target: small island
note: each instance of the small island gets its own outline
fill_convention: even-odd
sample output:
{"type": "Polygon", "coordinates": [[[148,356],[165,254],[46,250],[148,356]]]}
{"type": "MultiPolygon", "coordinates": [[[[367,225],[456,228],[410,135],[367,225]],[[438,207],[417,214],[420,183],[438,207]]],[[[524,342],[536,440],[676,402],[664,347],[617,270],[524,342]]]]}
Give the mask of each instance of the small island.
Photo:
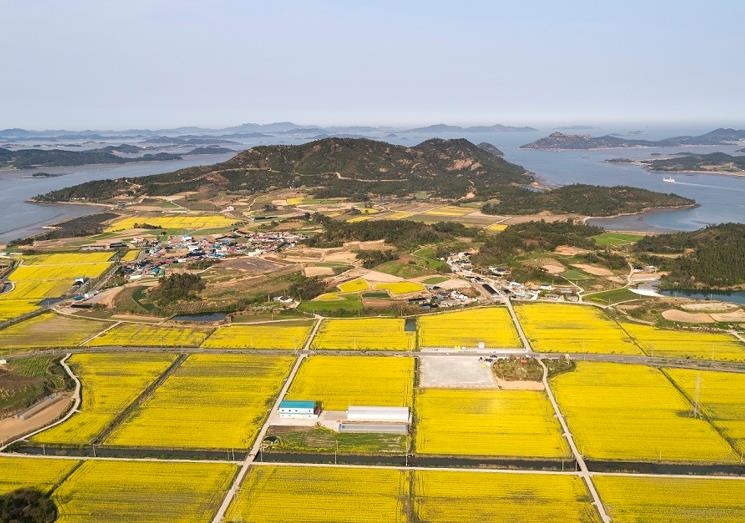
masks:
{"type": "Polygon", "coordinates": [[[727,145],[736,144],[745,138],[745,130],[739,130],[728,128],[720,128],[698,136],[682,136],[667,138],[660,140],[626,139],[612,134],[596,137],[589,135],[566,134],[559,132],[555,132],[546,137],[521,146],[526,149],[571,150],[578,150],[612,148],[647,147],[667,147],[684,146],[727,145]]]}

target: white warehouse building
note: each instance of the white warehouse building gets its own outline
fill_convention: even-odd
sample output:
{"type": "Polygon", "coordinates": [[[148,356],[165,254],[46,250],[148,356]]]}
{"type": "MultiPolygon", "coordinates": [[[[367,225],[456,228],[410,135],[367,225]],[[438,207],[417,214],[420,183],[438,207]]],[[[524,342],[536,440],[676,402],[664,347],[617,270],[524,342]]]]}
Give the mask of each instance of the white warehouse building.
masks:
{"type": "Polygon", "coordinates": [[[411,421],[411,415],[408,407],[385,407],[363,406],[349,406],[347,412],[347,416],[346,420],[350,422],[368,422],[391,423],[404,423],[409,424],[411,421]]]}
{"type": "Polygon", "coordinates": [[[279,406],[278,413],[280,418],[307,419],[311,419],[318,418],[319,414],[319,409],[317,401],[293,400],[283,400],[279,406]]]}

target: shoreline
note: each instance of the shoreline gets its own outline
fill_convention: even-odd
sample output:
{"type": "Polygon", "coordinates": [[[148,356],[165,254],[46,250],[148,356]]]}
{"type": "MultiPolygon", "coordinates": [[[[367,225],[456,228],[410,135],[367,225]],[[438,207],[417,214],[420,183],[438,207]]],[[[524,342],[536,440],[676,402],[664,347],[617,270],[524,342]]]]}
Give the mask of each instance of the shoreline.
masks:
{"type": "MultiPolygon", "coordinates": [[[[589,220],[599,219],[600,220],[606,220],[615,219],[632,216],[640,216],[654,212],[661,212],[674,211],[684,209],[692,209],[701,206],[697,203],[689,204],[676,206],[658,207],[650,207],[634,212],[619,213],[614,215],[602,216],[586,216],[582,218],[582,223],[586,225],[589,220]]],[[[611,229],[605,229],[614,232],[634,232],[642,234],[663,234],[666,232],[642,231],[632,231],[624,230],[614,231],[611,229]]]]}

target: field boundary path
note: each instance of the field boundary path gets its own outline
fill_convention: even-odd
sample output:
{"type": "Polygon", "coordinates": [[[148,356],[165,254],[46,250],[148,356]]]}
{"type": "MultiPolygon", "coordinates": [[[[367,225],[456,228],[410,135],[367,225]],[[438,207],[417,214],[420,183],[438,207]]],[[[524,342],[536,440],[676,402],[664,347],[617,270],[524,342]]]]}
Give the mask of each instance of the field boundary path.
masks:
{"type": "Polygon", "coordinates": [[[68,353],[60,360],[60,364],[68,375],[75,382],[75,388],[73,392],[73,401],[72,405],[66,414],[55,422],[40,428],[26,435],[16,438],[4,445],[0,446],[0,453],[1,453],[10,446],[17,442],[33,436],[55,426],[62,424],[78,411],[81,403],[81,395],[82,385],[79,379],[72,371],[66,362],[72,354],[68,353]]]}
{"type": "Polygon", "coordinates": [[[188,356],[188,354],[180,354],[159,377],[152,382],[125,408],[94,438],[91,445],[96,445],[102,443],[111,433],[116,428],[129,417],[132,412],[137,408],[170,376],[177,370],[188,356]]]}
{"type": "Polygon", "coordinates": [[[292,383],[307,354],[301,354],[297,358],[293,367],[277,397],[264,423],[231,486],[227,492],[220,507],[213,518],[213,523],[219,523],[223,520],[228,509],[232,501],[238,492],[245,477],[261,449],[264,439],[269,428],[270,421],[277,412],[280,404],[292,383]]]}
{"type": "Polygon", "coordinates": [[[611,521],[596,489],[589,470],[581,454],[577,448],[572,435],[559,407],[549,383],[548,378],[548,369],[542,361],[539,359],[537,360],[543,369],[543,376],[542,380],[544,385],[545,391],[554,409],[557,418],[559,422],[576,461],[580,468],[580,476],[584,480],[593,499],[593,503],[598,511],[602,520],[607,523],[611,521]]]}
{"type": "Polygon", "coordinates": [[[533,350],[518,318],[515,311],[510,298],[506,297],[504,301],[512,319],[514,325],[517,331],[518,335],[522,342],[525,350],[530,353],[533,353],[533,350]]]}

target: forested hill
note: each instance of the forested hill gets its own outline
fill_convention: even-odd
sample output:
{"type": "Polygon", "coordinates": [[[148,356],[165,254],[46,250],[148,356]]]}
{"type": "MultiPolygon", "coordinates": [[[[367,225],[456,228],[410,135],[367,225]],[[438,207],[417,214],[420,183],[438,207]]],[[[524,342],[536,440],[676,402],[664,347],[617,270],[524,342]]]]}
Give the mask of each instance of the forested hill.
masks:
{"type": "Polygon", "coordinates": [[[305,187],[318,196],[328,196],[406,195],[425,190],[436,197],[461,198],[469,194],[486,199],[498,193],[501,187],[529,184],[533,179],[522,167],[508,162],[464,139],[445,140],[431,139],[411,148],[367,139],[328,138],[301,145],[258,146],[240,153],[226,162],[208,167],[197,167],[149,177],[91,182],[53,192],[37,198],[41,201],[61,201],[77,199],[92,201],[107,200],[119,195],[167,195],[203,189],[253,193],[274,188],[305,187]]]}
{"type": "Polygon", "coordinates": [[[745,224],[730,223],[705,228],[697,231],[677,233],[645,237],[635,245],[635,250],[648,261],[671,273],[662,281],[666,286],[689,289],[745,286],[745,224]],[[680,256],[671,258],[672,253],[680,256]]]}
{"type": "Polygon", "coordinates": [[[673,158],[651,160],[648,163],[650,169],[656,171],[701,171],[730,172],[737,173],[745,171],[745,156],[734,156],[721,152],[704,154],[683,154],[673,158]]]}
{"type": "Polygon", "coordinates": [[[38,167],[76,166],[92,164],[119,164],[131,162],[175,160],[181,159],[181,155],[162,152],[158,153],[146,153],[139,156],[121,156],[125,154],[140,153],[145,150],[136,146],[123,144],[119,146],[111,146],[95,149],[78,151],[62,150],[26,149],[12,150],[0,147],[0,167],[11,167],[19,169],[38,167]]]}
{"type": "Polygon", "coordinates": [[[656,140],[632,139],[624,138],[614,135],[607,135],[594,137],[589,135],[575,135],[558,132],[553,133],[548,136],[522,146],[522,148],[533,149],[592,149],[601,148],[648,147],[664,147],[691,145],[723,145],[736,143],[745,138],[745,130],[726,128],[719,128],[704,134],[696,136],[680,136],[656,140]]]}

